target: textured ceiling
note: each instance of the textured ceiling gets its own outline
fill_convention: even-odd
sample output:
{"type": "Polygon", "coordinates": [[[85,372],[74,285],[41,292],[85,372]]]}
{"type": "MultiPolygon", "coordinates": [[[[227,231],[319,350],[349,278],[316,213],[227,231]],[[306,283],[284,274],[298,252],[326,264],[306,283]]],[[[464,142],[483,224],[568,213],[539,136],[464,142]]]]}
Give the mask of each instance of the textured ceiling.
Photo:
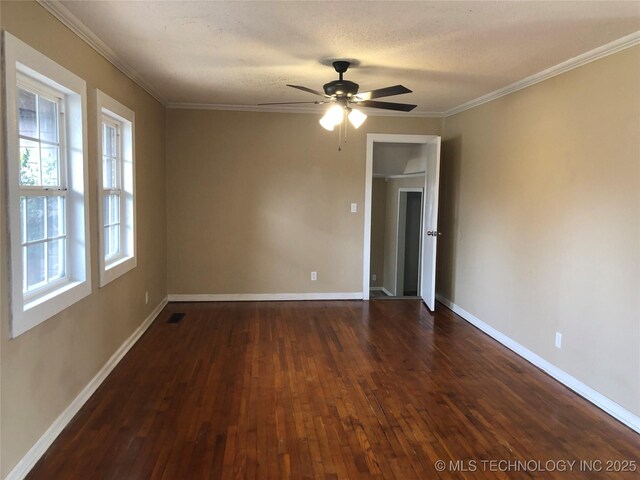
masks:
{"type": "Polygon", "coordinates": [[[640,30],[640,2],[595,1],[591,2],[341,2],[271,2],[63,1],[63,5],[170,103],[197,103],[227,105],[252,105],[265,102],[314,100],[312,95],[285,87],[288,82],[320,90],[323,84],[338,77],[332,68],[324,65],[327,59],[339,58],[358,59],[360,66],[348,71],[345,78],[358,82],[362,91],[401,83],[415,92],[388,100],[419,104],[415,112],[443,112],[629,34],[640,30]]]}

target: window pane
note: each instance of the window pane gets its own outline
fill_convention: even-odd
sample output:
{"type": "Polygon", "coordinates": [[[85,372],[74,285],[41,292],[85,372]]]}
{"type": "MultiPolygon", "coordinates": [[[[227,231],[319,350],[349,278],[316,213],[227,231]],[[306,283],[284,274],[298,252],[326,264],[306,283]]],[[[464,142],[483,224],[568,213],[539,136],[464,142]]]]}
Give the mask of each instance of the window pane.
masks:
{"type": "Polygon", "coordinates": [[[105,128],[104,133],[105,134],[104,141],[104,154],[111,157],[116,157],[116,130],[112,125],[104,124],[105,128]]]}
{"type": "Polygon", "coordinates": [[[120,197],[118,194],[110,195],[110,223],[112,224],[120,222],[120,197]]]}
{"type": "Polygon", "coordinates": [[[26,197],[26,231],[27,241],[31,241],[44,239],[45,235],[45,197],[26,197]]]}
{"type": "Polygon", "coordinates": [[[105,258],[107,258],[120,254],[120,229],[119,225],[115,225],[104,228],[104,238],[105,258]]]}
{"type": "Polygon", "coordinates": [[[57,104],[39,96],[38,103],[39,122],[40,130],[40,139],[44,141],[56,143],[58,142],[58,121],[57,104]]]}
{"type": "Polygon", "coordinates": [[[119,254],[120,250],[120,225],[114,225],[108,228],[111,230],[110,235],[110,249],[111,255],[115,255],[119,254]]]}
{"type": "Polygon", "coordinates": [[[23,89],[19,89],[18,103],[19,115],[19,134],[37,139],[38,135],[37,130],[36,102],[36,95],[23,89]]]}
{"type": "Polygon", "coordinates": [[[115,182],[114,171],[116,166],[115,163],[115,159],[107,156],[103,156],[103,189],[111,189],[116,187],[115,182]]]}
{"type": "Polygon", "coordinates": [[[40,155],[39,144],[40,143],[20,138],[20,185],[41,185],[40,181],[40,155]]]}
{"type": "Polygon", "coordinates": [[[104,196],[104,226],[110,225],[115,223],[119,223],[120,205],[120,195],[116,194],[109,194],[104,196]]]}
{"type": "Polygon", "coordinates": [[[48,277],[50,281],[64,276],[65,254],[65,239],[60,239],[47,242],[48,277]]]}
{"type": "Polygon", "coordinates": [[[27,292],[41,285],[45,280],[45,244],[43,243],[33,245],[26,246],[26,266],[27,292]]]}
{"type": "Polygon", "coordinates": [[[106,258],[110,256],[110,236],[109,238],[110,231],[109,227],[105,227],[103,228],[104,234],[104,257],[106,258]]]}
{"type": "Polygon", "coordinates": [[[117,160],[114,156],[111,161],[110,168],[110,183],[112,186],[112,188],[116,189],[120,187],[118,177],[118,165],[117,160]]]}
{"type": "Polygon", "coordinates": [[[65,198],[61,196],[50,196],[47,201],[47,237],[53,237],[65,234],[65,198]]]}
{"type": "Polygon", "coordinates": [[[59,177],[59,165],[58,146],[47,146],[43,144],[41,147],[41,163],[42,185],[47,186],[60,186],[59,177]]]}
{"type": "Polygon", "coordinates": [[[20,197],[20,207],[21,229],[21,241],[23,244],[26,240],[26,197],[20,197]]]}
{"type": "Polygon", "coordinates": [[[108,189],[113,189],[119,187],[117,175],[117,161],[116,157],[117,145],[116,129],[108,124],[103,123],[103,188],[108,189]]]}
{"type": "MultiPolygon", "coordinates": [[[[104,195],[103,198],[103,226],[106,226],[110,224],[109,218],[109,203],[110,205],[109,199],[110,195],[104,195]]],[[[105,245],[106,243],[106,237],[105,239],[105,245]]]]}

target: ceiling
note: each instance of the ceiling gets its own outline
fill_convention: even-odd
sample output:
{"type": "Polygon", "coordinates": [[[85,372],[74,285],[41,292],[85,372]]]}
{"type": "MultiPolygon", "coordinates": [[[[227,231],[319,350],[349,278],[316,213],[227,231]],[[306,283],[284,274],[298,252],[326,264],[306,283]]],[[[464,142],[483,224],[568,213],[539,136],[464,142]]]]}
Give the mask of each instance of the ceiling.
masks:
{"type": "Polygon", "coordinates": [[[373,142],[373,163],[372,170],[374,177],[384,177],[420,173],[424,173],[426,169],[426,144],[421,144],[382,142],[373,142]]]}
{"type": "Polygon", "coordinates": [[[80,29],[88,29],[109,47],[113,55],[167,104],[201,104],[235,106],[250,106],[266,102],[313,101],[312,95],[286,87],[287,83],[318,89],[338,76],[326,61],[337,58],[356,59],[360,65],[348,71],[345,77],[360,84],[361,91],[402,83],[414,92],[388,100],[417,104],[416,113],[444,112],[608,43],[640,30],[640,1],[591,1],[405,2],[324,2],[104,1],[62,1],[56,7],[66,8],[80,29]]]}

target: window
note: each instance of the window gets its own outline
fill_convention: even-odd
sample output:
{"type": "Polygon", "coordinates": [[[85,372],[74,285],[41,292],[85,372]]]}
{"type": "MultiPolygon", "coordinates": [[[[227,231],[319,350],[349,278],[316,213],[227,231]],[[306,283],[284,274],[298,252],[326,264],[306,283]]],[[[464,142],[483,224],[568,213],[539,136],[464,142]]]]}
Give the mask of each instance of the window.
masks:
{"type": "Polygon", "coordinates": [[[98,146],[100,163],[99,180],[100,204],[99,208],[100,242],[100,286],[103,286],[136,266],[135,245],[135,205],[133,136],[134,126],[134,112],[102,92],[98,90],[97,95],[98,126],[99,136],[98,146]]]}
{"type": "Polygon", "coordinates": [[[124,242],[122,237],[125,231],[121,226],[122,209],[123,205],[122,199],[122,158],[121,131],[121,124],[103,113],[102,120],[102,186],[104,215],[103,219],[104,235],[103,253],[106,266],[111,265],[123,256],[122,246],[124,242]]]}
{"type": "Polygon", "coordinates": [[[12,319],[11,324],[14,337],[61,311],[90,293],[88,217],[87,197],[86,120],[86,85],[84,81],[11,35],[5,32],[5,60],[7,147],[7,169],[11,271],[12,319]]]}
{"type": "Polygon", "coordinates": [[[20,196],[21,242],[23,273],[23,295],[28,298],[37,296],[40,292],[54,288],[66,279],[67,244],[66,237],[66,178],[64,168],[64,150],[61,143],[65,135],[58,119],[64,115],[63,95],[59,97],[57,92],[30,80],[26,76],[18,75],[18,119],[20,172],[19,179],[20,196]]]}

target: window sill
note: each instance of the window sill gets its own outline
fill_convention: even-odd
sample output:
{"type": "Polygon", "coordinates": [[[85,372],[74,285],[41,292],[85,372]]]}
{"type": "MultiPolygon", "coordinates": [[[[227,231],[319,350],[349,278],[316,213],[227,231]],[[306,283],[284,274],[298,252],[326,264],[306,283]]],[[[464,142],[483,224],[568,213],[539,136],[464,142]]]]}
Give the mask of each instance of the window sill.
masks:
{"type": "Polygon", "coordinates": [[[39,296],[31,300],[27,300],[24,304],[24,311],[27,311],[40,305],[54,298],[59,295],[61,295],[79,285],[84,282],[74,281],[69,281],[62,283],[62,285],[47,293],[39,296]]]}
{"type": "Polygon", "coordinates": [[[69,307],[91,293],[91,288],[90,281],[72,281],[65,283],[60,287],[37,298],[26,302],[22,305],[15,305],[13,313],[12,339],[22,334],[69,307]]]}
{"type": "Polygon", "coordinates": [[[119,259],[108,264],[100,271],[100,287],[103,287],[112,281],[128,272],[137,266],[137,258],[134,256],[128,256],[119,259]]]}

